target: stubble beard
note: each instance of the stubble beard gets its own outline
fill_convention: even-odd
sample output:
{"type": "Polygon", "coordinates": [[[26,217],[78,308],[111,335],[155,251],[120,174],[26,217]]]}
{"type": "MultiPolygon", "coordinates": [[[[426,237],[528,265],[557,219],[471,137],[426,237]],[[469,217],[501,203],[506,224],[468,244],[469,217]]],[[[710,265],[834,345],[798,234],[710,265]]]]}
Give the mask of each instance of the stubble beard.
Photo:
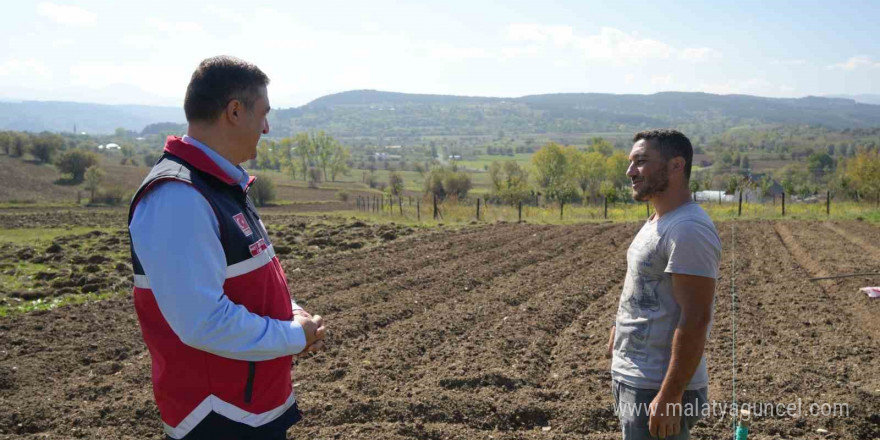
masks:
{"type": "Polygon", "coordinates": [[[634,200],[642,202],[651,200],[650,199],[654,196],[666,190],[669,185],[668,173],[665,167],[660,167],[652,177],[645,178],[640,189],[639,190],[633,189],[633,196],[634,200]]]}

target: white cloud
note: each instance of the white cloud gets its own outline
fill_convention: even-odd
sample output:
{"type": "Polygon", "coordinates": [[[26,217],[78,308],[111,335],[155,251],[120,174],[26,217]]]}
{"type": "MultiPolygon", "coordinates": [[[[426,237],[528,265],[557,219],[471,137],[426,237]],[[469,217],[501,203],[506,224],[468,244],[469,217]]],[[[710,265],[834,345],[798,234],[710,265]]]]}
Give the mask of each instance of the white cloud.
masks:
{"type": "Polygon", "coordinates": [[[43,62],[33,58],[26,59],[10,59],[0,64],[0,76],[12,76],[29,77],[36,76],[44,78],[51,78],[51,72],[43,62]]]}
{"type": "Polygon", "coordinates": [[[574,37],[574,31],[572,27],[568,26],[548,26],[536,24],[512,24],[508,26],[508,38],[514,41],[549,42],[559,45],[565,45],[572,41],[574,37]]]}
{"type": "Polygon", "coordinates": [[[106,62],[98,63],[81,63],[70,67],[70,84],[74,86],[99,89],[114,85],[130,85],[140,87],[149,87],[148,91],[161,96],[182,96],[182,90],[186,84],[185,80],[191,73],[192,66],[182,65],[169,66],[152,63],[145,63],[127,64],[106,62]]]}
{"type": "Polygon", "coordinates": [[[434,44],[432,43],[425,46],[426,51],[431,58],[435,58],[447,61],[460,61],[470,59],[477,59],[490,57],[488,53],[484,48],[470,47],[457,47],[445,44],[434,44]]]}
{"type": "Polygon", "coordinates": [[[524,46],[510,46],[501,48],[501,58],[506,59],[511,58],[515,58],[525,56],[530,56],[537,55],[539,51],[539,46],[532,44],[524,46]]]}
{"type": "Polygon", "coordinates": [[[624,78],[624,83],[628,85],[631,84],[635,81],[635,75],[633,74],[626,74],[624,78]]]}
{"type": "Polygon", "coordinates": [[[602,27],[597,34],[579,36],[571,26],[552,26],[537,24],[510,24],[507,29],[508,39],[519,42],[526,41],[535,44],[550,44],[576,50],[589,60],[605,61],[617,66],[632,64],[651,59],[666,59],[674,57],[685,61],[696,62],[720,58],[721,52],[707,47],[678,49],[664,42],[639,36],[637,32],[630,33],[610,27],[602,27]]]}
{"type": "Polygon", "coordinates": [[[613,28],[603,27],[598,34],[576,39],[576,46],[581,49],[588,59],[607,60],[619,65],[635,62],[647,59],[659,58],[664,59],[670,57],[674,51],[672,47],[664,43],[655,40],[640,38],[635,34],[630,34],[613,28]]]}
{"type": "Polygon", "coordinates": [[[698,62],[721,58],[721,52],[711,48],[704,47],[700,48],[687,48],[683,49],[678,52],[678,58],[685,61],[698,62]]]}
{"type": "Polygon", "coordinates": [[[57,39],[52,41],[51,43],[53,48],[64,48],[72,46],[76,43],[73,39],[66,38],[62,38],[64,39],[57,39]]]}
{"type": "Polygon", "coordinates": [[[178,33],[182,32],[199,33],[203,32],[203,28],[198,22],[190,21],[180,21],[166,20],[154,17],[146,19],[146,22],[153,30],[164,33],[178,33]]]}
{"type": "Polygon", "coordinates": [[[781,60],[774,60],[769,63],[772,65],[793,66],[804,65],[807,63],[806,60],[800,59],[791,59],[787,60],[783,59],[781,60]]]}
{"type": "Polygon", "coordinates": [[[673,82],[673,77],[670,73],[666,75],[658,76],[652,76],[650,82],[654,85],[664,86],[669,87],[673,82]]]}
{"type": "Polygon", "coordinates": [[[60,24],[78,26],[94,26],[97,22],[97,15],[85,9],[76,6],[66,5],[62,5],[46,2],[41,2],[37,8],[39,14],[46,17],[55,22],[60,24]]]}
{"type": "Polygon", "coordinates": [[[779,87],[763,79],[756,78],[741,80],[730,80],[719,83],[703,83],[696,86],[694,90],[708,93],[721,94],[740,94],[763,95],[774,95],[778,93],[779,87]]]}
{"type": "Polygon", "coordinates": [[[873,61],[871,57],[862,55],[863,56],[853,56],[845,62],[830,65],[826,67],[831,70],[838,70],[853,71],[862,68],[875,69],[880,67],[880,62],[873,61]]]}

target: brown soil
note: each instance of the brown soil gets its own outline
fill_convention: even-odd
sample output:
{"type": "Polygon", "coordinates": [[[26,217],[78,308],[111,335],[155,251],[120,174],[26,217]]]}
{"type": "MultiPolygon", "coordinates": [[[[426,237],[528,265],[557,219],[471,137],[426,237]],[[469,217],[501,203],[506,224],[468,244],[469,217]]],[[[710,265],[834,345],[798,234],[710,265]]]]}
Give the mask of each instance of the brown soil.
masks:
{"type": "MultiPolygon", "coordinates": [[[[409,230],[400,226],[324,225],[267,216],[279,244],[296,246],[295,237],[328,239],[307,258],[293,250],[283,257],[294,298],[309,310],[326,316],[330,333],[327,352],[297,362],[294,381],[305,419],[290,431],[290,438],[440,439],[619,438],[618,424],[612,411],[608,367],[604,352],[625,271],[625,252],[638,224],[555,226],[496,224],[453,230],[409,230]],[[335,244],[361,240],[363,247],[355,250],[335,244]]],[[[880,361],[880,334],[872,324],[880,311],[880,300],[870,300],[856,289],[870,280],[844,279],[819,284],[806,280],[820,270],[830,274],[876,269],[879,261],[819,222],[790,222],[776,228],[772,222],[737,222],[718,225],[725,248],[716,300],[715,325],[707,349],[711,380],[710,399],[728,402],[732,392],[732,284],[737,294],[737,399],[741,402],[810,403],[837,402],[849,405],[848,417],[765,417],[754,420],[751,439],[800,438],[872,439],[880,437],[880,361]],[[817,434],[819,427],[832,434],[817,434]]],[[[139,332],[128,295],[113,300],[0,319],[0,438],[160,438],[161,425],[150,388],[150,362],[139,332]]],[[[713,417],[699,423],[694,438],[726,439],[732,435],[729,418],[713,417]]],[[[866,243],[877,243],[877,228],[854,222],[834,225],[866,243]]]]}

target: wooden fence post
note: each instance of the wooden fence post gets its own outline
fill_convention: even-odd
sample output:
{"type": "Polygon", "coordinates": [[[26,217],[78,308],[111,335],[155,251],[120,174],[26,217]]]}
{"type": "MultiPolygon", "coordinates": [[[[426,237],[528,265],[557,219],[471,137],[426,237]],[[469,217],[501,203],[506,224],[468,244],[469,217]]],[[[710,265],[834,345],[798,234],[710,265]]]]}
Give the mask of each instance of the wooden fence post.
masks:
{"type": "Polygon", "coordinates": [[[829,190],[827,191],[826,192],[826,215],[830,216],[830,190],[829,190]]]}
{"type": "Polygon", "coordinates": [[[742,212],[743,194],[741,190],[739,194],[738,212],[738,216],[741,216],[742,212]]]}
{"type": "Polygon", "coordinates": [[[521,200],[518,204],[518,223],[521,223],[522,221],[522,204],[521,200]]]}
{"type": "Polygon", "coordinates": [[[420,212],[420,199],[418,199],[416,200],[417,204],[417,221],[419,222],[421,221],[420,212]]]}
{"type": "Polygon", "coordinates": [[[782,214],[783,218],[785,215],[785,192],[782,192],[781,196],[782,214]]]}
{"type": "Polygon", "coordinates": [[[433,199],[433,219],[436,221],[439,215],[437,202],[437,198],[436,194],[434,194],[433,199]]]}
{"type": "Polygon", "coordinates": [[[560,200],[560,220],[564,219],[563,218],[564,208],[564,201],[560,200]]]}
{"type": "Polygon", "coordinates": [[[604,218],[607,219],[608,217],[608,205],[607,196],[603,196],[604,208],[604,218]]]}
{"type": "Polygon", "coordinates": [[[480,221],[480,213],[481,199],[479,198],[477,198],[476,213],[476,217],[477,221],[480,221]]]}

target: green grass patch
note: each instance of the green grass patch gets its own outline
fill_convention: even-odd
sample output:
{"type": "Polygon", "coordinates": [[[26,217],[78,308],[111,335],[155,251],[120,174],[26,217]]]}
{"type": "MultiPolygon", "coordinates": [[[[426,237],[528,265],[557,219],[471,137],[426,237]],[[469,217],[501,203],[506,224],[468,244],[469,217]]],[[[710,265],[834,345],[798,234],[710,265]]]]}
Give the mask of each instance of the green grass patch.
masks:
{"type": "Polygon", "coordinates": [[[68,295],[51,298],[44,298],[28,301],[22,301],[18,304],[0,305],[0,317],[4,317],[19,314],[42,310],[50,310],[59,307],[72,304],[80,304],[84,303],[104,300],[120,294],[122,292],[111,292],[102,292],[68,295]]]}
{"type": "Polygon", "coordinates": [[[32,277],[39,272],[47,272],[52,271],[50,267],[44,264],[31,263],[27,262],[15,262],[13,263],[4,263],[0,268],[0,289],[6,291],[25,290],[28,288],[27,284],[32,281],[32,277]],[[15,268],[15,275],[9,275],[2,273],[15,268]]]}
{"type": "MultiPolygon", "coordinates": [[[[780,204],[743,203],[742,215],[738,215],[738,205],[734,203],[717,204],[709,202],[700,204],[714,221],[743,220],[863,220],[880,225],[880,210],[872,203],[861,203],[847,202],[832,204],[831,215],[826,215],[824,204],[791,203],[786,206],[786,215],[782,216],[780,204]]],[[[552,224],[570,224],[611,221],[616,222],[641,222],[646,220],[653,209],[644,203],[610,203],[606,219],[603,206],[566,205],[560,214],[560,205],[553,203],[544,206],[522,206],[522,220],[529,223],[552,224]]],[[[416,212],[416,203],[411,206],[404,202],[403,216],[396,204],[392,211],[385,210],[378,212],[348,211],[320,212],[313,215],[331,215],[356,218],[373,223],[395,222],[401,224],[431,226],[438,224],[467,224],[476,220],[476,204],[447,202],[440,205],[441,219],[433,220],[431,202],[423,202],[420,207],[421,215],[416,212]]],[[[480,216],[480,222],[516,222],[519,218],[517,208],[512,206],[482,205],[480,216]]]]}
{"type": "Polygon", "coordinates": [[[25,244],[30,245],[48,243],[57,238],[63,236],[84,234],[96,230],[107,233],[118,230],[113,228],[105,228],[85,227],[77,226],[79,227],[61,228],[29,228],[7,229],[0,229],[0,243],[25,244]]]}

